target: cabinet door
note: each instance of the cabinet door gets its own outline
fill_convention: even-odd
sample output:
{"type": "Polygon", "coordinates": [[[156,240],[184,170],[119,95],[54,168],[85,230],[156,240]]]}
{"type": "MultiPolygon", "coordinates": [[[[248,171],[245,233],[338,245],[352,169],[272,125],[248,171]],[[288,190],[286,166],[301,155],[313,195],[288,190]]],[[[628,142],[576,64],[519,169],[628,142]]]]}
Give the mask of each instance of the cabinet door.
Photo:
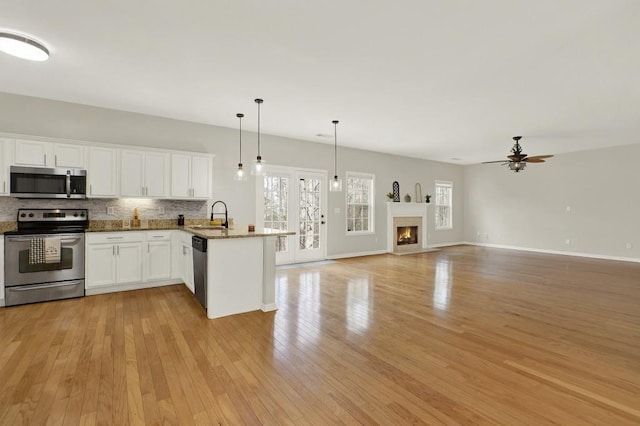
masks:
{"type": "Polygon", "coordinates": [[[138,242],[134,242],[132,243],[120,243],[116,245],[117,266],[116,277],[117,284],[142,281],[142,243],[138,242]]]}
{"type": "Polygon", "coordinates": [[[52,166],[55,167],[84,168],[84,147],[80,145],[60,144],[54,144],[53,162],[52,166]]]}
{"type": "Polygon", "coordinates": [[[115,284],[116,282],[116,265],[115,246],[112,244],[88,244],[86,254],[86,279],[85,284],[86,288],[96,287],[115,284]]]}
{"type": "Polygon", "coordinates": [[[15,140],[15,153],[14,164],[28,166],[47,166],[47,161],[53,162],[51,158],[52,144],[48,142],[25,140],[15,140]],[[48,154],[50,158],[46,158],[48,154]]]}
{"type": "Polygon", "coordinates": [[[89,147],[88,160],[88,180],[89,184],[88,193],[89,197],[109,197],[113,198],[118,196],[117,152],[115,149],[98,147],[89,147]]]}
{"type": "Polygon", "coordinates": [[[183,245],[183,280],[185,284],[190,290],[194,294],[194,282],[193,259],[193,255],[192,257],[193,250],[191,246],[187,245],[183,245]]]}
{"type": "Polygon", "coordinates": [[[191,170],[192,182],[192,196],[196,198],[205,199],[211,198],[211,188],[212,184],[211,169],[211,157],[207,156],[200,156],[194,155],[192,158],[191,170]]]}
{"type": "Polygon", "coordinates": [[[187,155],[173,154],[171,156],[171,196],[178,198],[191,198],[191,156],[187,155]]]}
{"type": "Polygon", "coordinates": [[[9,169],[10,147],[11,140],[5,139],[0,138],[0,195],[9,195],[9,169]]]}
{"type": "Polygon", "coordinates": [[[120,190],[122,196],[129,197],[139,197],[143,196],[144,176],[144,152],[140,151],[135,151],[123,150],[121,153],[121,181],[120,190]]]}
{"type": "Polygon", "coordinates": [[[150,197],[167,197],[169,194],[170,178],[169,169],[170,155],[163,153],[147,152],[145,155],[144,167],[145,179],[145,188],[144,195],[150,197]]]}
{"type": "Polygon", "coordinates": [[[171,278],[171,245],[170,241],[150,241],[146,243],[147,247],[147,260],[145,270],[145,280],[152,280],[167,279],[171,278]]]}

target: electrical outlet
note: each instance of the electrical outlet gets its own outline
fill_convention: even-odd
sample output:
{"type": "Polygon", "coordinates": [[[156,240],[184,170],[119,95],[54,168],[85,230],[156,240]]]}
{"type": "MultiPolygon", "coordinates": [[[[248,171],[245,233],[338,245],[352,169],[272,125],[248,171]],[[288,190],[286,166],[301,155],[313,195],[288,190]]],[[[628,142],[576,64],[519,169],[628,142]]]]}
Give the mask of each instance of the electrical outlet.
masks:
{"type": "Polygon", "coordinates": [[[629,249],[633,248],[633,244],[629,242],[626,244],[626,248],[629,249]]]}
{"type": "Polygon", "coordinates": [[[115,207],[107,207],[107,214],[111,215],[115,215],[115,207]]]}
{"type": "Polygon", "coordinates": [[[570,245],[571,243],[570,239],[566,239],[565,242],[566,245],[570,245]]]}
{"type": "Polygon", "coordinates": [[[484,234],[485,240],[487,240],[488,242],[489,238],[489,234],[487,233],[484,234]]]}
{"type": "Polygon", "coordinates": [[[165,208],[164,206],[160,206],[159,208],[158,206],[158,213],[160,214],[164,214],[165,212],[165,208]]]}

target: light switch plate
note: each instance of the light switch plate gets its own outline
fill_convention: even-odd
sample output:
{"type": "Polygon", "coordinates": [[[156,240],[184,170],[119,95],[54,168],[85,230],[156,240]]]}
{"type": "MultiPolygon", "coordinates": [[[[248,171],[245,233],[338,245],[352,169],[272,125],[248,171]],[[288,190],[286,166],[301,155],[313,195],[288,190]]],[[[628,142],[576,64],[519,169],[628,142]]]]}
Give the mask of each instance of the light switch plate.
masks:
{"type": "Polygon", "coordinates": [[[115,207],[107,207],[107,214],[114,215],[115,215],[115,207]]]}

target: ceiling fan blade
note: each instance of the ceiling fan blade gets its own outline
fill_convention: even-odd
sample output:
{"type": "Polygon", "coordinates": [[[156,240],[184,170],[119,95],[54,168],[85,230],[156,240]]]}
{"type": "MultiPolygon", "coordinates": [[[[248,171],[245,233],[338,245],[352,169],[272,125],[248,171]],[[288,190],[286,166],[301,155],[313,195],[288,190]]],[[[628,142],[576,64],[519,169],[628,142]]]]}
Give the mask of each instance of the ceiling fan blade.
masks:
{"type": "Polygon", "coordinates": [[[532,159],[536,160],[539,159],[545,159],[553,157],[553,155],[538,155],[536,156],[532,156],[527,158],[527,162],[528,161],[532,159]]]}
{"type": "Polygon", "coordinates": [[[505,160],[498,160],[496,161],[491,161],[483,162],[480,164],[484,164],[499,163],[506,163],[509,161],[505,160]]]}
{"type": "Polygon", "coordinates": [[[547,162],[543,159],[539,158],[535,158],[531,157],[531,158],[524,159],[523,161],[527,163],[542,163],[547,162]]]}

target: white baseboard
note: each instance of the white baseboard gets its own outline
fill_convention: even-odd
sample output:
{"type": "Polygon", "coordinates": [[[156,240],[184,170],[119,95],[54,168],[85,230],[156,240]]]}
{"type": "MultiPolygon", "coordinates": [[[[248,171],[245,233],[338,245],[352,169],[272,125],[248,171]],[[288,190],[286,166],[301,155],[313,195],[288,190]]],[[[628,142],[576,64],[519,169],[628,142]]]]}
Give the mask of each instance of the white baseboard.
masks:
{"type": "Polygon", "coordinates": [[[387,250],[378,250],[376,251],[363,252],[355,253],[351,253],[336,255],[332,255],[325,257],[328,259],[338,259],[347,258],[358,257],[374,255],[384,254],[388,253],[387,250]]]}
{"type": "Polygon", "coordinates": [[[447,242],[449,243],[445,243],[431,244],[430,243],[429,248],[437,248],[462,245],[469,244],[465,242],[447,242]]]}
{"type": "Polygon", "coordinates": [[[261,306],[261,310],[264,312],[268,312],[277,310],[277,307],[275,303],[271,303],[269,304],[262,304],[261,306]]]}
{"type": "Polygon", "coordinates": [[[107,286],[95,288],[89,288],[85,290],[85,295],[87,296],[110,293],[116,292],[136,290],[171,285],[184,283],[181,279],[171,279],[166,281],[159,281],[139,283],[130,283],[121,285],[117,285],[107,286]]]}
{"type": "Polygon", "coordinates": [[[493,244],[472,242],[466,242],[462,244],[484,247],[504,249],[533,252],[548,254],[580,257],[597,259],[629,262],[640,263],[640,259],[627,257],[593,254],[578,252],[573,252],[554,250],[531,248],[515,246],[493,244]]]}

